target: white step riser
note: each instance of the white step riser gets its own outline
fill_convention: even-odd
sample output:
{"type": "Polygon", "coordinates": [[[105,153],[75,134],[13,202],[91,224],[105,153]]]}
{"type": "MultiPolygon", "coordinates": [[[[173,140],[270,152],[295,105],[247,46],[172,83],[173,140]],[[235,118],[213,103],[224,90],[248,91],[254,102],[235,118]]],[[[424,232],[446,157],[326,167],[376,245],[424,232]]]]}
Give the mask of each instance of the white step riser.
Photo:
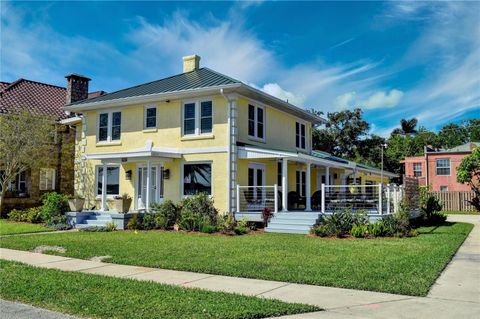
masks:
{"type": "Polygon", "coordinates": [[[267,227],[266,232],[275,233],[279,233],[296,234],[307,234],[310,232],[308,231],[301,230],[283,229],[268,229],[267,227]]]}

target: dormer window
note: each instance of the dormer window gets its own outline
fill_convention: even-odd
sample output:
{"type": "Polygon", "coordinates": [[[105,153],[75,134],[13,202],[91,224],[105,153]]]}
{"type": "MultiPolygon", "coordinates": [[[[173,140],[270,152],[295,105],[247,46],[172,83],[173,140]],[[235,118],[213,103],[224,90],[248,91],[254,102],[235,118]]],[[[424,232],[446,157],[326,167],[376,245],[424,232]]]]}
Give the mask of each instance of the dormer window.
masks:
{"type": "Polygon", "coordinates": [[[306,147],[306,125],[303,123],[296,122],[296,148],[303,149],[307,148],[306,147]]]}
{"type": "Polygon", "coordinates": [[[206,100],[204,101],[197,101],[185,102],[183,106],[183,135],[195,135],[208,134],[212,133],[213,125],[213,105],[211,100],[206,100]]]}
{"type": "Polygon", "coordinates": [[[120,140],[121,134],[121,112],[114,112],[104,112],[99,114],[98,127],[98,142],[107,142],[116,141],[120,140]]]}

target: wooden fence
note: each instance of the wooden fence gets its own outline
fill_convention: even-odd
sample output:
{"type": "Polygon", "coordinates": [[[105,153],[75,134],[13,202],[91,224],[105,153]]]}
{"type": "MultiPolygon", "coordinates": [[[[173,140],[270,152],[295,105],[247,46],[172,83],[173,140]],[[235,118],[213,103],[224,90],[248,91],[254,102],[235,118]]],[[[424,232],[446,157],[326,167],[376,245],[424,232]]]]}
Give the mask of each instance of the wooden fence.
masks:
{"type": "Polygon", "coordinates": [[[464,191],[432,191],[430,193],[437,197],[441,201],[443,205],[443,211],[466,211],[464,212],[472,211],[476,211],[474,207],[468,202],[474,198],[474,192],[464,191]]]}

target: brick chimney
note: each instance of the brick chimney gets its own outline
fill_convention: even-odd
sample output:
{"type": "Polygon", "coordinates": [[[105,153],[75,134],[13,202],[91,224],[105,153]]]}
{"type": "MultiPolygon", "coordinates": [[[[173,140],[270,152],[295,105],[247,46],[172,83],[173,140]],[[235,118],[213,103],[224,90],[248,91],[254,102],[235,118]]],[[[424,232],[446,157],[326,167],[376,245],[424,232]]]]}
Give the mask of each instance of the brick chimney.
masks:
{"type": "Polygon", "coordinates": [[[72,73],[65,76],[67,80],[66,103],[67,104],[73,103],[78,101],[83,100],[88,98],[88,83],[91,79],[82,75],[72,73]]]}
{"type": "Polygon", "coordinates": [[[188,56],[184,56],[183,59],[183,71],[184,73],[193,71],[199,69],[200,61],[201,57],[197,55],[192,55],[188,56]]]}

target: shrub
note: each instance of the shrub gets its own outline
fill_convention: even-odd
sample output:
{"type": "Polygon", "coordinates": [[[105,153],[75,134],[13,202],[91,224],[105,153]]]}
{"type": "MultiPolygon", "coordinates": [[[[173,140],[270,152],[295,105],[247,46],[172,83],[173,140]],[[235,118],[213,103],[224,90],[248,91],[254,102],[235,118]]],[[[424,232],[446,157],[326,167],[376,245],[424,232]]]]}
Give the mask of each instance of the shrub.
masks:
{"type": "Polygon", "coordinates": [[[142,229],[141,228],[142,224],[142,220],[139,216],[138,214],[134,214],[130,219],[127,224],[127,229],[134,230],[142,229]]]}
{"type": "Polygon", "coordinates": [[[329,216],[322,216],[320,223],[328,227],[321,231],[326,231],[333,234],[338,237],[343,237],[349,235],[351,230],[353,226],[368,225],[368,214],[364,211],[353,212],[351,209],[343,209],[345,210],[335,212],[329,216]]]}
{"type": "Polygon", "coordinates": [[[35,207],[24,210],[20,210],[14,209],[9,212],[8,217],[10,220],[18,222],[39,223],[43,222],[41,207],[35,207]]]}
{"type": "Polygon", "coordinates": [[[69,209],[67,196],[54,192],[50,192],[42,195],[41,199],[43,204],[41,208],[42,219],[48,224],[53,224],[51,225],[66,223],[67,220],[65,214],[69,209]]]}
{"type": "Polygon", "coordinates": [[[371,224],[370,223],[367,227],[368,234],[374,237],[378,237],[385,236],[386,233],[385,224],[381,221],[371,224]]]}
{"type": "Polygon", "coordinates": [[[200,231],[203,233],[215,233],[217,231],[217,227],[209,224],[205,224],[201,226],[200,231]]]}
{"type": "Polygon", "coordinates": [[[427,224],[432,225],[439,225],[444,224],[447,218],[447,215],[439,211],[438,212],[434,212],[429,216],[431,217],[427,220],[427,224]]]}
{"type": "Polygon", "coordinates": [[[270,220],[273,215],[272,210],[266,207],[262,210],[262,218],[264,225],[264,227],[268,227],[267,226],[270,220]]]}
{"type": "Polygon", "coordinates": [[[218,216],[218,212],[214,205],[213,201],[207,193],[201,193],[196,195],[190,196],[183,199],[180,204],[181,210],[181,219],[184,215],[190,218],[192,214],[197,215],[201,219],[207,219],[212,225],[216,224],[218,216]]]}
{"type": "Polygon", "coordinates": [[[226,214],[218,218],[219,221],[218,222],[219,230],[224,233],[232,233],[237,224],[232,214],[230,213],[226,213],[226,214]]]}
{"type": "Polygon", "coordinates": [[[199,231],[202,226],[208,223],[209,222],[205,222],[204,218],[199,214],[195,212],[186,209],[182,209],[181,214],[181,216],[178,222],[178,225],[179,229],[187,231],[199,231]]]}
{"type": "Polygon", "coordinates": [[[351,230],[350,232],[353,237],[360,238],[365,238],[368,233],[367,230],[367,226],[365,225],[354,225],[351,230]]]}
{"type": "Polygon", "coordinates": [[[236,226],[234,229],[234,233],[237,235],[243,235],[248,233],[249,232],[249,228],[244,226],[236,226]]]}
{"type": "Polygon", "coordinates": [[[320,237],[327,237],[334,236],[335,234],[335,230],[329,225],[324,224],[320,224],[313,227],[312,226],[311,233],[313,234],[320,237]]]}
{"type": "Polygon", "coordinates": [[[150,207],[150,212],[155,216],[154,218],[156,226],[155,228],[165,229],[173,227],[177,222],[179,218],[179,211],[175,204],[170,200],[164,200],[161,204],[153,203],[150,207]]]}
{"type": "Polygon", "coordinates": [[[112,221],[113,222],[110,222],[105,225],[106,231],[111,232],[111,231],[115,231],[117,228],[117,227],[116,223],[112,221]]]}

